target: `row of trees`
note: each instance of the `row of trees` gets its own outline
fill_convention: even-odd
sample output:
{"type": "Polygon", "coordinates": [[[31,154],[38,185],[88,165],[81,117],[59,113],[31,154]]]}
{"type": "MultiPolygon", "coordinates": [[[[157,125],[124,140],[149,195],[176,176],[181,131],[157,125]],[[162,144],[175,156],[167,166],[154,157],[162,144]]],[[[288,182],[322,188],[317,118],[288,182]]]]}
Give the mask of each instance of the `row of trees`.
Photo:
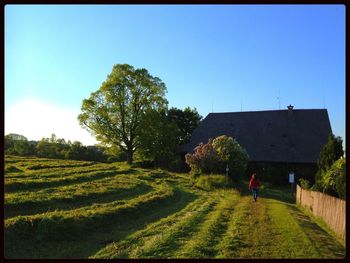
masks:
{"type": "Polygon", "coordinates": [[[95,146],[85,146],[80,142],[76,141],[72,143],[71,141],[66,142],[64,139],[58,138],[53,133],[50,138],[44,138],[39,141],[28,141],[27,138],[22,135],[14,134],[9,134],[5,136],[5,148],[4,150],[5,154],[13,155],[26,156],[33,156],[49,158],[62,159],[84,160],[93,161],[102,161],[100,162],[108,161],[109,156],[106,151],[103,147],[95,146]]]}

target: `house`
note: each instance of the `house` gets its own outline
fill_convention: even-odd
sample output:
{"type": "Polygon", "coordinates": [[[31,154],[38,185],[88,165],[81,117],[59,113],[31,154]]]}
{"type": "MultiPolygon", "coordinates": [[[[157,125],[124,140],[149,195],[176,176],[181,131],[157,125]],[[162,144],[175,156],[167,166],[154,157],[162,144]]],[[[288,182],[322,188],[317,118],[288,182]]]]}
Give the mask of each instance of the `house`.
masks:
{"type": "Polygon", "coordinates": [[[328,135],[332,132],[327,110],[325,109],[295,109],[290,105],[287,110],[254,111],[248,112],[211,113],[206,116],[192,134],[191,141],[183,147],[184,152],[191,153],[200,142],[207,143],[209,138],[214,138],[221,135],[226,135],[235,138],[242,147],[245,148],[249,156],[250,166],[249,172],[255,170],[264,177],[282,183],[288,182],[288,173],[292,170],[295,174],[297,179],[303,177],[313,182],[314,174],[317,169],[317,162],[321,149],[327,141],[328,135]],[[274,176],[280,178],[269,178],[274,176]]]}

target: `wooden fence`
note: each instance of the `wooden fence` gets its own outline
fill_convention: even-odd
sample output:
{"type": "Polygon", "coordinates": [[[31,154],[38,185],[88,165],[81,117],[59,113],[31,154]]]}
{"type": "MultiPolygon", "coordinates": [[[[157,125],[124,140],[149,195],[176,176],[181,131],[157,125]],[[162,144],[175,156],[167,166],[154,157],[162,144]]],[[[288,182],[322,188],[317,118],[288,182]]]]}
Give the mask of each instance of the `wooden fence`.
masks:
{"type": "Polygon", "coordinates": [[[312,191],[303,189],[297,184],[296,195],[296,202],[302,206],[308,208],[314,215],[323,219],[328,225],[337,235],[340,238],[345,242],[346,224],[345,208],[346,204],[344,200],[327,195],[320,192],[312,191]]]}

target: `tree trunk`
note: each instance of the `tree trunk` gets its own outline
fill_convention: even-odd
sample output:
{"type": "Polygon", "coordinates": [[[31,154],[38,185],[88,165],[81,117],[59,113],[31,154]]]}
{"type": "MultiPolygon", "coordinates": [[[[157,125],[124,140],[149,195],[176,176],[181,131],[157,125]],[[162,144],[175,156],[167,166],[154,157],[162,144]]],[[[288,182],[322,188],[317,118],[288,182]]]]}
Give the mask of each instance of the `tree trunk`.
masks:
{"type": "Polygon", "coordinates": [[[126,155],[127,153],[127,162],[128,164],[132,164],[133,160],[133,153],[132,149],[128,149],[126,155]]]}

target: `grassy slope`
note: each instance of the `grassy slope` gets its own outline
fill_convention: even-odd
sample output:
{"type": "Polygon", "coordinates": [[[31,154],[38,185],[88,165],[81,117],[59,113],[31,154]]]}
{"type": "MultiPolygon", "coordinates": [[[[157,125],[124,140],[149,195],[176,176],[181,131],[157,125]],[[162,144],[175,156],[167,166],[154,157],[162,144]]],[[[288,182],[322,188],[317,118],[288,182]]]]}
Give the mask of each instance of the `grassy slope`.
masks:
{"type": "Polygon", "coordinates": [[[337,258],[345,256],[345,249],[320,222],[295,206],[288,190],[281,188],[266,188],[261,192],[261,196],[255,204],[249,192],[230,189],[207,192],[191,187],[188,182],[187,175],[168,173],[158,170],[133,169],[123,164],[102,164],[91,162],[83,162],[6,156],[5,164],[5,256],[12,258],[198,258],[337,258]]]}

